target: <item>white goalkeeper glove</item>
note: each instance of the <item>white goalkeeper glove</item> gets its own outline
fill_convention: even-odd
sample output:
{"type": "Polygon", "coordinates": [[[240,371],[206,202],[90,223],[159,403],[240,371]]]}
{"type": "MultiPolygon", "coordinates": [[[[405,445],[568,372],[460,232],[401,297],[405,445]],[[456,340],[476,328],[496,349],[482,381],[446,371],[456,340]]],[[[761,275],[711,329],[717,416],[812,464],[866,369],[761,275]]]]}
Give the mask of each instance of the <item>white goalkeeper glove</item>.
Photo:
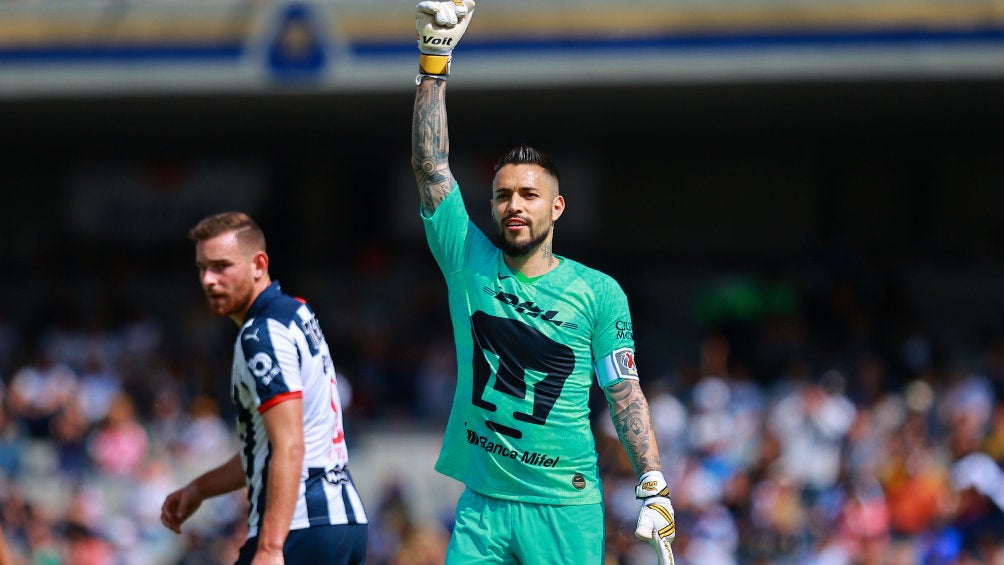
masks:
{"type": "Polygon", "coordinates": [[[419,78],[424,75],[445,79],[449,76],[452,52],[465,32],[475,9],[475,0],[425,0],[416,5],[416,26],[418,47],[421,53],[419,63],[419,78]]]}
{"type": "Polygon", "coordinates": [[[649,471],[641,476],[639,483],[636,487],[636,497],[643,501],[639,516],[635,533],[637,538],[649,541],[655,550],[659,560],[659,565],[674,565],[674,560],[671,545],[676,535],[675,512],[670,499],[669,488],[661,471],[649,471]]]}

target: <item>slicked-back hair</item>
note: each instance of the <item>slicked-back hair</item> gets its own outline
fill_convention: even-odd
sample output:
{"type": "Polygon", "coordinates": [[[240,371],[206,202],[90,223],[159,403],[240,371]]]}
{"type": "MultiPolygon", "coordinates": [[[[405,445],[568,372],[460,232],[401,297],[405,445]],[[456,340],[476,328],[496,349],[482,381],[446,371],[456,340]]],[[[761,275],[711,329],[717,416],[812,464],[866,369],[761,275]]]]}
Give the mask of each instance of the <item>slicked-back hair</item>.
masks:
{"type": "Polygon", "coordinates": [[[206,217],[199,221],[188,233],[189,239],[197,243],[234,230],[238,241],[242,246],[266,252],[266,243],[264,233],[258,224],[249,216],[243,212],[227,211],[206,217]]]}
{"type": "Polygon", "coordinates": [[[560,177],[559,172],[556,166],[544,153],[531,146],[524,144],[518,144],[500,157],[494,165],[493,172],[496,173],[505,165],[533,164],[543,168],[557,180],[560,182],[560,177]]]}

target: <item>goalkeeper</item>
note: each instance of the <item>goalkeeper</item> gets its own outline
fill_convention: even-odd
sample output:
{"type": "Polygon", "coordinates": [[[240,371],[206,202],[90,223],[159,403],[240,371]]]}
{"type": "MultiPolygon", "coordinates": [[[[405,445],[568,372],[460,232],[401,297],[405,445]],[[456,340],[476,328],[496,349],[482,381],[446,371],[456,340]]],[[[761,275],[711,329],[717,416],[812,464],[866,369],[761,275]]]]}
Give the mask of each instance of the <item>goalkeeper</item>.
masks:
{"type": "Polygon", "coordinates": [[[671,544],[675,537],[674,512],[660,460],[646,400],[639,384],[629,310],[625,294],[613,278],[552,251],[553,227],[565,208],[557,169],[544,154],[524,144],[505,153],[496,164],[490,199],[495,236],[492,240],[472,225],[450,166],[445,94],[453,53],[476,9],[473,0],[423,1],[417,5],[416,24],[420,56],[412,130],[412,163],[419,189],[422,219],[430,249],[446,279],[459,371],[452,408],[436,470],[467,485],[458,502],[446,564],[599,565],[604,562],[604,512],[596,449],[590,426],[588,401],[593,375],[607,398],[612,420],[639,479],[635,494],[642,501],[635,535],[652,543],[661,564],[673,563],[671,544]]]}

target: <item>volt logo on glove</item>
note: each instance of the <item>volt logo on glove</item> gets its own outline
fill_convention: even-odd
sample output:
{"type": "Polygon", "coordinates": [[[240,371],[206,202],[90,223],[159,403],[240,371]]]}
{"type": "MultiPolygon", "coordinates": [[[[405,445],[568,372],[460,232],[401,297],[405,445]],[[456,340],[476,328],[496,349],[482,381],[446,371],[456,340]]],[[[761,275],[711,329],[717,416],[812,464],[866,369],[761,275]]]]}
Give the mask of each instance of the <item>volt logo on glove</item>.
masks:
{"type": "Polygon", "coordinates": [[[423,36],[422,39],[424,45],[451,46],[453,41],[452,37],[443,38],[437,37],[433,37],[423,36]]]}

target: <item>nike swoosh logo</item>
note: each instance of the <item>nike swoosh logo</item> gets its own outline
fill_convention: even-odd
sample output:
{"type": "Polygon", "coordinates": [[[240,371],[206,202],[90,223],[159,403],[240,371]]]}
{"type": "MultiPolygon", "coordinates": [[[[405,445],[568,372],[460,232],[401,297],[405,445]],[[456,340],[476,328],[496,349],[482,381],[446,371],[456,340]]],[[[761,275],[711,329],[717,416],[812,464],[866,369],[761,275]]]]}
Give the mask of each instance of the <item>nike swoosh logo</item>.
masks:
{"type": "Polygon", "coordinates": [[[513,276],[511,275],[504,275],[500,273],[498,273],[498,279],[501,280],[507,279],[509,278],[513,278],[513,276]]]}
{"type": "Polygon", "coordinates": [[[256,341],[260,341],[257,334],[258,334],[258,330],[254,330],[256,331],[253,333],[248,333],[243,336],[244,341],[245,340],[249,340],[253,339],[256,341]]]}

